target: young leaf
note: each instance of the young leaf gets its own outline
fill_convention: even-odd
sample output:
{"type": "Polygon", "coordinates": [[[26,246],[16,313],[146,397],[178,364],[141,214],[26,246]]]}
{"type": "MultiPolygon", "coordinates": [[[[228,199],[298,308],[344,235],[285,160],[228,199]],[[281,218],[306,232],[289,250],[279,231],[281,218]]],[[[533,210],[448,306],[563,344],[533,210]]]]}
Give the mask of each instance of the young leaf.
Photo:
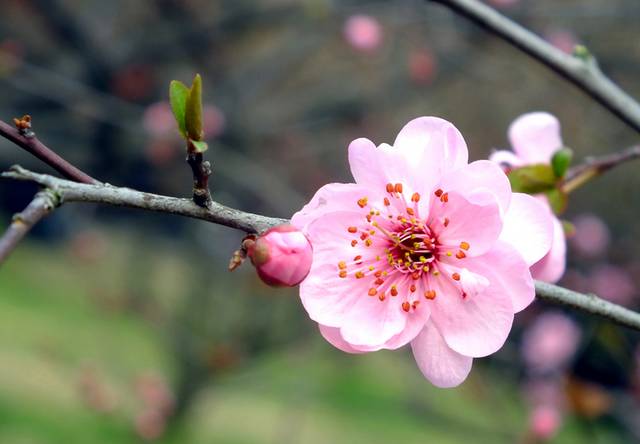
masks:
{"type": "Polygon", "coordinates": [[[177,123],[179,131],[183,137],[187,136],[185,121],[186,102],[189,95],[189,89],[181,82],[176,80],[170,81],[170,102],[174,117],[177,123]]]}
{"type": "Polygon", "coordinates": [[[191,88],[190,93],[187,99],[186,106],[185,119],[186,131],[189,138],[194,141],[200,141],[203,139],[202,118],[202,84],[200,75],[198,73],[194,79],[191,88]]]}
{"type": "Polygon", "coordinates": [[[198,141],[190,139],[189,141],[193,147],[195,152],[197,153],[201,153],[205,152],[208,148],[208,144],[206,142],[202,141],[198,141]]]}
{"type": "Polygon", "coordinates": [[[551,163],[554,173],[557,178],[562,178],[565,174],[572,161],[573,153],[571,149],[564,147],[559,150],[555,152],[552,158],[551,163]]]}
{"type": "Polygon", "coordinates": [[[557,181],[556,177],[551,166],[546,164],[536,164],[510,170],[508,176],[513,192],[521,192],[529,194],[535,194],[554,189],[557,181]]]}

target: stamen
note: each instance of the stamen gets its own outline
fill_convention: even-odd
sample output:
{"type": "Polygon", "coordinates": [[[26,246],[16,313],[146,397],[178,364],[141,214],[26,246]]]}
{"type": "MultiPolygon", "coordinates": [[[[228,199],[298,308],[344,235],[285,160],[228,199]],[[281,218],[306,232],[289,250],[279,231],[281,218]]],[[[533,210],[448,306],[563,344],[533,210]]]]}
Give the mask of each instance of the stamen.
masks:
{"type": "Polygon", "coordinates": [[[385,292],[381,292],[378,297],[378,298],[380,301],[384,301],[386,298],[385,294],[383,293],[385,292]]]}
{"type": "Polygon", "coordinates": [[[357,227],[353,226],[349,226],[351,227],[348,227],[347,231],[350,233],[355,234],[357,231],[357,227]]]}
{"type": "Polygon", "coordinates": [[[445,216],[443,223],[444,227],[447,227],[448,226],[450,221],[448,217],[447,219],[445,216]]]}
{"type": "Polygon", "coordinates": [[[345,261],[340,261],[338,264],[338,268],[341,270],[343,270],[347,268],[347,265],[345,261]]]}
{"type": "Polygon", "coordinates": [[[466,256],[467,255],[463,252],[465,251],[459,250],[456,254],[456,258],[461,259],[465,258],[466,256]]]}
{"type": "Polygon", "coordinates": [[[412,194],[411,201],[416,203],[419,202],[420,198],[420,194],[416,192],[412,194]]]}
{"type": "Polygon", "coordinates": [[[394,191],[394,185],[390,183],[387,183],[386,186],[386,191],[389,193],[393,193],[394,191]]]}
{"type": "Polygon", "coordinates": [[[341,270],[339,273],[339,277],[342,278],[346,278],[347,276],[347,271],[345,270],[341,270]]]}
{"type": "Polygon", "coordinates": [[[395,296],[394,297],[398,295],[397,287],[394,285],[392,285],[390,291],[391,296],[395,296]]]}
{"type": "Polygon", "coordinates": [[[377,290],[374,288],[370,288],[368,292],[368,295],[371,296],[375,296],[377,294],[377,290]]]}
{"type": "Polygon", "coordinates": [[[435,299],[436,295],[436,294],[435,290],[426,290],[424,294],[425,298],[431,300],[435,299]]]}
{"type": "Polygon", "coordinates": [[[364,198],[358,199],[357,203],[360,208],[364,208],[367,204],[368,202],[368,198],[366,197],[362,197],[364,198]]]}
{"type": "Polygon", "coordinates": [[[384,201],[384,205],[386,206],[390,206],[390,202],[388,198],[385,197],[383,203],[384,201]]]}
{"type": "Polygon", "coordinates": [[[413,209],[409,207],[406,210],[407,213],[412,216],[416,214],[415,213],[413,209]]]}
{"type": "Polygon", "coordinates": [[[441,189],[437,189],[434,194],[437,196],[435,197],[441,197],[443,193],[443,190],[441,189]]]}
{"type": "Polygon", "coordinates": [[[357,239],[356,241],[355,239],[351,241],[351,246],[354,247],[356,246],[358,242],[357,243],[357,239]]]}
{"type": "Polygon", "coordinates": [[[441,202],[445,203],[448,202],[448,193],[445,193],[440,196],[440,198],[441,202]]]}
{"type": "Polygon", "coordinates": [[[464,241],[460,243],[460,248],[463,250],[469,250],[470,246],[471,245],[467,242],[464,241]]]}
{"type": "Polygon", "coordinates": [[[456,281],[459,281],[460,279],[460,274],[456,272],[452,274],[452,279],[456,281]]]}
{"type": "Polygon", "coordinates": [[[409,312],[411,307],[410,303],[405,301],[405,302],[402,303],[402,308],[405,312],[409,312]]]}
{"type": "Polygon", "coordinates": [[[416,287],[415,284],[412,284],[410,287],[410,292],[412,292],[412,293],[416,291],[416,287]]]}
{"type": "Polygon", "coordinates": [[[356,279],[360,279],[365,277],[364,273],[361,271],[357,271],[355,274],[356,279]]]}

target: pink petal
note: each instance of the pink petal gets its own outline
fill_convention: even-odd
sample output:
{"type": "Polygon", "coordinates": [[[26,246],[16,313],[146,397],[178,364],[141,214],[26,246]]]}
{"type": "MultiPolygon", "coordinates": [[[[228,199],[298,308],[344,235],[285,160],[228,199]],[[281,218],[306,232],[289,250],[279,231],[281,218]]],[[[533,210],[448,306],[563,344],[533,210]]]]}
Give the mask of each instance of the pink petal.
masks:
{"type": "Polygon", "coordinates": [[[422,331],[411,343],[412,350],[417,364],[424,376],[433,384],[438,387],[445,388],[458,386],[465,380],[471,370],[473,358],[462,355],[449,348],[432,322],[429,322],[422,331]]]}
{"type": "MultiPolygon", "coordinates": [[[[464,298],[460,289],[452,283],[449,277],[441,274],[439,278],[430,280],[437,295],[432,306],[432,320],[443,336],[449,347],[465,356],[478,357],[486,356],[498,350],[504,344],[512,325],[514,312],[510,295],[501,282],[485,275],[489,282],[489,286],[481,293],[464,298]]],[[[499,259],[491,265],[497,270],[509,271],[499,259]]],[[[478,272],[470,266],[471,271],[478,272]]],[[[477,259],[482,260],[483,256],[477,259]]]]}
{"type": "Polygon", "coordinates": [[[553,216],[549,207],[530,195],[519,193],[513,193],[510,205],[504,219],[504,226],[499,239],[510,244],[518,250],[530,267],[549,252],[553,239],[553,216]]]}
{"type": "Polygon", "coordinates": [[[374,351],[377,349],[373,348],[371,350],[365,350],[357,349],[343,339],[340,333],[340,328],[330,327],[320,324],[318,324],[319,329],[322,336],[331,344],[338,349],[348,353],[358,354],[365,353],[369,351],[374,351]]]}
{"type": "Polygon", "coordinates": [[[503,150],[493,151],[489,157],[489,160],[497,164],[504,169],[506,168],[510,169],[516,167],[522,166],[523,164],[522,160],[511,151],[503,150]]]}
{"type": "Polygon", "coordinates": [[[358,210],[357,204],[357,200],[370,194],[370,190],[365,187],[355,184],[330,183],[324,186],[319,189],[308,204],[292,216],[291,224],[304,231],[307,226],[314,220],[323,215],[331,212],[349,210],[358,210]]]}
{"type": "MultiPolygon", "coordinates": [[[[453,253],[458,249],[461,242],[466,242],[471,246],[467,253],[470,257],[480,255],[489,250],[498,238],[502,230],[502,223],[500,209],[493,194],[486,191],[479,190],[471,194],[463,195],[456,192],[448,192],[448,202],[441,202],[439,198],[434,200],[432,204],[429,225],[437,229],[436,233],[439,243],[452,249],[453,253]],[[448,219],[447,226],[443,226],[445,218],[448,219]]],[[[503,176],[503,172],[498,172],[503,176]]]]}
{"type": "Polygon", "coordinates": [[[546,163],[550,163],[553,153],[562,147],[563,143],[561,138],[559,121],[551,114],[544,112],[533,112],[518,117],[511,125],[508,132],[512,147],[518,156],[523,160],[525,164],[546,163]]]}
{"type": "Polygon", "coordinates": [[[493,249],[484,255],[476,258],[471,258],[465,259],[465,265],[471,268],[476,272],[483,275],[497,286],[501,286],[504,292],[510,296],[514,312],[518,312],[527,307],[535,299],[535,290],[528,264],[524,260],[518,251],[509,244],[500,241],[495,244],[493,249]]]}
{"type": "Polygon", "coordinates": [[[553,240],[550,251],[541,259],[532,266],[531,270],[534,278],[540,280],[547,282],[554,283],[560,280],[565,271],[566,261],[566,243],[564,229],[558,219],[553,217],[553,240]]]}
{"type": "Polygon", "coordinates": [[[480,190],[493,193],[503,213],[508,208],[511,198],[512,193],[510,184],[508,179],[499,166],[492,162],[487,160],[480,160],[471,163],[459,169],[448,172],[443,177],[438,187],[443,190],[449,192],[453,191],[465,196],[470,195],[480,190]]]}
{"type": "Polygon", "coordinates": [[[340,330],[341,335],[345,341],[356,346],[382,346],[393,337],[402,332],[406,325],[407,315],[396,301],[389,298],[384,301],[380,301],[375,297],[371,297],[364,294],[357,298],[344,317],[340,330]]]}
{"type": "Polygon", "coordinates": [[[440,174],[448,170],[464,167],[468,161],[468,150],[463,137],[454,125],[443,119],[435,117],[420,117],[410,121],[400,131],[394,143],[394,148],[403,150],[411,163],[417,163],[419,159],[426,165],[429,158],[443,159],[440,174]]]}

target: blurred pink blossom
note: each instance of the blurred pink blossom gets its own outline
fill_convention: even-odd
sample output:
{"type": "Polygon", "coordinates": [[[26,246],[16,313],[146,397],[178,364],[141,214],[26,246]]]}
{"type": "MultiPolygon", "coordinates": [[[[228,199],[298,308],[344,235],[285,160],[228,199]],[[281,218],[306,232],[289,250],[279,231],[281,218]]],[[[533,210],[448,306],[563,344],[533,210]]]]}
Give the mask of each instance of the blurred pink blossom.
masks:
{"type": "Polygon", "coordinates": [[[600,256],[604,253],[610,242],[610,234],[608,228],[601,218],[593,214],[583,214],[576,217],[573,223],[575,227],[575,233],[570,239],[571,244],[577,252],[585,256],[594,258],[600,256]]]}
{"type": "Polygon", "coordinates": [[[420,84],[430,84],[434,79],[437,72],[437,62],[435,57],[431,50],[425,48],[423,49],[412,51],[409,55],[408,65],[409,75],[413,82],[420,84]]]}
{"type": "Polygon", "coordinates": [[[346,40],[351,46],[358,50],[365,51],[373,51],[380,47],[383,37],[382,27],[376,18],[362,14],[358,14],[348,18],[344,25],[343,33],[346,40]]]}
{"type": "Polygon", "coordinates": [[[628,272],[624,269],[615,265],[603,264],[593,270],[591,276],[591,291],[600,296],[610,301],[621,305],[628,306],[632,304],[635,300],[636,292],[634,281],[628,272]]]}
{"type": "Polygon", "coordinates": [[[497,7],[505,7],[514,5],[520,2],[520,0],[490,0],[490,3],[497,7]]]}
{"type": "Polygon", "coordinates": [[[154,409],[166,415],[170,413],[173,408],[174,402],[174,398],[169,386],[161,376],[150,373],[140,376],[136,382],[136,390],[146,409],[154,409]]]}
{"type": "Polygon", "coordinates": [[[159,101],[148,106],[144,112],[143,117],[143,127],[151,136],[160,137],[177,132],[177,125],[172,112],[170,105],[167,101],[159,101]]]}
{"type": "Polygon", "coordinates": [[[512,192],[508,179],[495,163],[484,160],[468,163],[468,150],[462,135],[450,122],[436,117],[418,117],[401,129],[392,146],[385,143],[378,146],[366,138],[355,139],[348,147],[349,164],[356,183],[324,185],[307,205],[293,216],[292,224],[304,230],[313,245],[313,265],[308,277],[302,282],[300,293],[303,305],[327,341],[345,352],[358,353],[397,348],[410,343],[418,366],[428,380],[438,387],[453,387],[463,382],[470,371],[473,358],[487,356],[501,348],[511,328],[514,314],[529,305],[535,296],[529,267],[543,257],[551,247],[553,222],[546,206],[530,195],[512,192]]]}
{"type": "Polygon", "coordinates": [[[522,347],[522,356],[527,366],[534,372],[546,372],[562,368],[572,359],[577,349],[581,336],[581,332],[578,326],[567,316],[559,312],[548,312],[539,316],[525,332],[523,336],[522,347]]]}
{"type": "Polygon", "coordinates": [[[137,433],[142,439],[149,440],[155,440],[159,438],[164,434],[166,427],[166,418],[162,413],[155,409],[145,409],[135,417],[135,429],[137,433]]]}
{"type": "Polygon", "coordinates": [[[562,423],[562,414],[557,407],[550,405],[541,405],[534,408],[530,417],[530,431],[535,437],[541,440],[549,440],[556,434],[562,423]]]}
{"type": "Polygon", "coordinates": [[[224,131],[226,122],[225,115],[219,108],[214,105],[203,105],[203,128],[206,138],[213,138],[219,136],[224,131]]]}
{"type": "Polygon", "coordinates": [[[548,31],[544,34],[544,38],[552,45],[564,52],[568,54],[572,54],[575,48],[579,43],[575,35],[571,32],[567,30],[561,29],[556,29],[548,31]]]}
{"type": "MultiPolygon", "coordinates": [[[[504,150],[494,152],[489,159],[501,165],[506,172],[514,168],[539,163],[549,164],[554,153],[563,146],[560,131],[559,121],[551,114],[544,112],[532,112],[520,116],[510,124],[508,133],[513,152],[504,150]]],[[[549,282],[557,282],[563,275],[566,265],[566,241],[563,226],[557,218],[553,216],[554,229],[552,246],[548,254],[531,267],[531,271],[534,278],[549,282]]],[[[548,212],[552,213],[545,195],[539,195],[539,199],[546,204],[548,212]]]]}

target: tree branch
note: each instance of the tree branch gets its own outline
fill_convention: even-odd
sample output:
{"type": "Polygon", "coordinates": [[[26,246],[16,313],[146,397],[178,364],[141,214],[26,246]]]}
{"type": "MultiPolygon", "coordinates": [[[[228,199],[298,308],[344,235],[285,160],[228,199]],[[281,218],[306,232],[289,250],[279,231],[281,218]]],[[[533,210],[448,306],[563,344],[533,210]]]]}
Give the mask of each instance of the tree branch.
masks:
{"type": "MultiPolygon", "coordinates": [[[[288,223],[286,219],[273,218],[245,212],[224,206],[212,201],[207,208],[200,207],[190,199],[173,197],[141,192],[127,188],[115,187],[107,184],[93,185],[83,184],[29,171],[15,165],[10,171],[1,173],[0,177],[37,183],[48,189],[38,194],[23,214],[21,220],[31,207],[37,216],[44,207],[50,209],[65,202],[85,202],[106,204],[184,216],[199,219],[252,233],[258,233],[277,225],[288,223]],[[34,203],[39,195],[41,199],[51,199],[44,205],[34,203]]],[[[565,305],[578,310],[603,317],[616,323],[640,331],[640,314],[599,298],[594,295],[581,294],[552,284],[536,281],[536,294],[539,299],[553,303],[565,305]]],[[[0,255],[0,264],[6,256],[0,255]]],[[[21,239],[17,236],[14,245],[21,239]]],[[[15,228],[20,229],[20,221],[15,228]]],[[[32,224],[39,220],[33,218],[32,224]]]]}
{"type": "Polygon", "coordinates": [[[581,164],[569,169],[562,183],[562,187],[565,192],[569,193],[595,177],[596,177],[611,169],[629,161],[640,158],[640,145],[636,145],[620,152],[598,157],[592,157],[588,158],[581,164]]]}
{"type": "Polygon", "coordinates": [[[250,233],[260,233],[274,226],[289,222],[285,219],[273,218],[245,212],[224,206],[212,200],[207,207],[200,207],[190,199],[173,197],[143,192],[131,189],[104,184],[94,185],[77,183],[47,175],[32,172],[15,165],[10,171],[1,173],[0,177],[11,179],[34,182],[53,190],[59,195],[61,202],[87,202],[134,208],[183,216],[199,219],[241,230],[250,233]]]}
{"type": "Polygon", "coordinates": [[[14,215],[11,224],[0,239],[0,265],[1,265],[31,228],[43,218],[49,214],[60,202],[59,196],[50,190],[46,189],[36,194],[33,199],[23,211],[14,215]]]}
{"type": "Polygon", "coordinates": [[[46,146],[35,137],[35,134],[27,135],[23,134],[12,126],[0,120],[0,136],[5,138],[22,148],[53,168],[63,176],[70,180],[82,183],[91,184],[98,184],[101,183],[85,173],[65,160],[46,146]]]}
{"type": "Polygon", "coordinates": [[[566,54],[548,43],[539,37],[488,6],[477,0],[430,0],[444,5],[508,42],[571,82],[606,108],[631,127],[640,132],[640,105],[602,73],[594,57],[592,57],[584,47],[577,55],[571,56],[566,54]]]}
{"type": "Polygon", "coordinates": [[[617,324],[637,330],[640,330],[640,313],[638,313],[602,299],[593,294],[583,294],[558,286],[539,281],[536,281],[535,285],[537,298],[551,303],[564,305],[591,314],[603,317],[617,324]]]}

